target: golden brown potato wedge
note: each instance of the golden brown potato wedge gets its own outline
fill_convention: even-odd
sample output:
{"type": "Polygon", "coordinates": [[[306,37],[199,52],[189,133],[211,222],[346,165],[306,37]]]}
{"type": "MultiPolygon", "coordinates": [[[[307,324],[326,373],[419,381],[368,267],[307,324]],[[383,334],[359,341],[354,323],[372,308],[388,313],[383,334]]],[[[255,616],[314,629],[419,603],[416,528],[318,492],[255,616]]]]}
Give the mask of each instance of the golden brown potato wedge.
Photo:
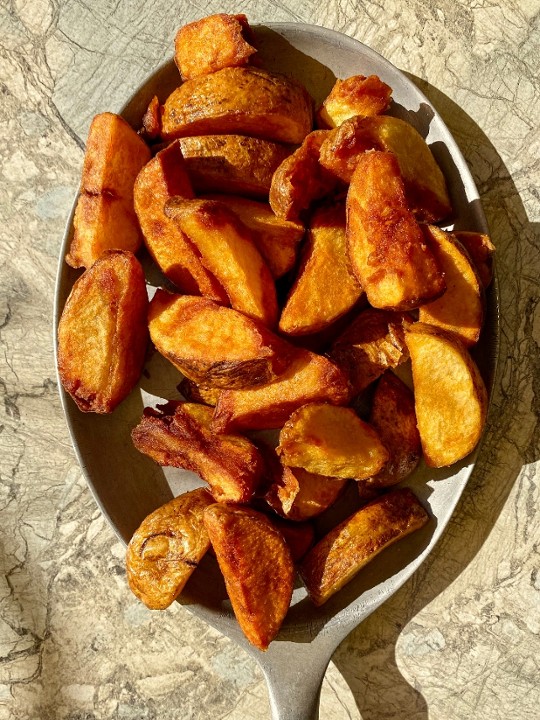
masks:
{"type": "Polygon", "coordinates": [[[339,126],[348,119],[354,116],[368,116],[377,115],[388,109],[392,93],[392,89],[377,76],[373,75],[366,77],[362,75],[356,75],[343,80],[337,79],[330,93],[324,101],[317,113],[318,126],[324,128],[334,128],[339,126]]]}
{"type": "Polygon", "coordinates": [[[461,244],[450,234],[436,226],[424,225],[422,230],[444,273],[447,288],[445,293],[434,301],[423,305],[419,311],[419,321],[440,327],[457,335],[467,347],[474,345],[479,339],[484,317],[484,296],[483,287],[475,267],[461,244]]]}
{"type": "Polygon", "coordinates": [[[154,96],[150,102],[148,107],[142,119],[142,127],[139,132],[143,139],[151,142],[156,140],[160,137],[161,129],[161,106],[158,97],[154,96]]]}
{"type": "Polygon", "coordinates": [[[321,331],[350,310],[357,302],[362,294],[362,290],[356,278],[349,268],[345,226],[345,207],[341,202],[316,208],[311,218],[307,240],[295,281],[288,296],[279,321],[279,331],[289,335],[303,335],[321,331]]]}
{"type": "Polygon", "coordinates": [[[178,387],[179,391],[186,400],[191,403],[197,403],[215,407],[221,391],[219,388],[210,387],[199,385],[185,376],[178,387]]]}
{"type": "Polygon", "coordinates": [[[395,310],[409,310],[439,297],[445,290],[444,277],[432,252],[425,243],[422,232],[407,205],[397,158],[391,153],[376,151],[360,154],[347,196],[347,233],[349,252],[352,268],[373,307],[395,310]]]}
{"type": "Polygon", "coordinates": [[[150,336],[158,351],[187,377],[202,385],[224,388],[246,388],[270,382],[283,372],[291,361],[293,348],[263,325],[233,309],[223,307],[206,298],[175,295],[159,288],[151,301],[148,313],[150,336]]]}
{"type": "Polygon", "coordinates": [[[293,562],[296,563],[302,559],[312,545],[314,540],[315,534],[314,528],[312,524],[308,522],[290,522],[282,518],[272,515],[270,519],[272,523],[282,535],[289,548],[293,562]]]}
{"type": "Polygon", "coordinates": [[[410,489],[404,488],[391,491],[362,508],[333,529],[314,546],[304,558],[299,567],[300,574],[311,598],[316,606],[321,606],[356,575],[364,566],[385,548],[426,524],[429,518],[424,508],[410,489]]]}
{"type": "Polygon", "coordinates": [[[248,439],[239,435],[215,435],[210,428],[213,412],[212,407],[189,403],[174,402],[155,410],[146,407],[142,420],[132,431],[132,439],[135,447],[161,465],[183,468],[196,473],[208,484],[215,499],[220,502],[235,502],[244,503],[250,500],[262,476],[264,468],[261,453],[248,439]]]}
{"type": "Polygon", "coordinates": [[[453,234],[456,238],[465,248],[475,265],[484,288],[487,288],[491,283],[493,276],[493,255],[495,248],[489,236],[478,232],[466,231],[454,231],[453,234]]]}
{"type": "Polygon", "coordinates": [[[365,479],[377,473],[389,459],[389,454],[375,430],[367,423],[361,420],[351,408],[339,407],[325,403],[311,403],[303,406],[293,412],[281,431],[277,451],[284,465],[303,468],[309,472],[329,477],[354,478],[358,480],[365,479]]]}
{"type": "Polygon", "coordinates": [[[280,471],[274,478],[265,495],[265,499],[272,509],[281,516],[292,521],[306,521],[319,515],[335,503],[343,491],[347,483],[346,479],[335,477],[328,477],[306,471],[302,468],[285,467],[279,464],[280,471]]]}
{"type": "Polygon", "coordinates": [[[202,260],[205,265],[220,282],[228,294],[232,307],[250,317],[272,327],[276,325],[278,308],[274,282],[271,274],[256,246],[249,230],[227,206],[217,201],[205,200],[186,200],[175,198],[167,202],[165,209],[167,216],[173,219],[201,254],[202,260]]]}
{"type": "Polygon", "coordinates": [[[241,66],[247,64],[256,50],[250,43],[252,39],[252,34],[246,16],[242,14],[234,15],[220,13],[205,17],[182,27],[178,30],[175,40],[175,62],[184,81],[199,76],[215,72],[223,68],[241,66]]]}
{"type": "Polygon", "coordinates": [[[180,137],[210,134],[242,134],[290,144],[300,144],[312,128],[312,100],[303,86],[284,76],[251,67],[231,67],[186,81],[167,98],[164,105],[162,119],[162,135],[164,139],[174,139],[180,137]]]}
{"type": "Polygon", "coordinates": [[[127,548],[126,565],[128,584],[133,593],[150,609],[165,609],[179,596],[191,575],[210,546],[210,541],[203,520],[204,510],[215,502],[211,494],[202,487],[177,497],[157,509],[145,518],[134,534],[127,548]]]}
{"type": "Polygon", "coordinates": [[[250,642],[261,650],[266,650],[276,635],[288,610],[292,595],[294,576],[294,567],[290,551],[282,535],[265,515],[249,508],[216,504],[205,510],[204,521],[222,573],[233,610],[242,630],[250,642]]]}
{"type": "Polygon", "coordinates": [[[342,372],[328,358],[300,349],[286,371],[271,383],[245,390],[224,390],[220,396],[215,411],[213,426],[216,432],[227,432],[234,428],[253,429],[265,429],[281,427],[295,409],[309,402],[324,401],[336,404],[344,404],[350,399],[350,388],[342,372]]]}
{"type": "Polygon", "coordinates": [[[360,313],[355,319],[334,342],[330,354],[331,359],[341,368],[350,381],[354,394],[358,394],[390,368],[396,367],[409,358],[404,336],[403,323],[405,318],[410,320],[410,316],[400,313],[369,308],[360,313]]]}
{"type": "Polygon", "coordinates": [[[487,391],[477,367],[467,350],[456,337],[439,328],[421,323],[415,323],[406,328],[406,339],[412,363],[416,415],[425,461],[431,467],[441,467],[451,465],[469,454],[476,446],[482,434],[487,411],[487,391]]]}
{"type": "Polygon", "coordinates": [[[193,198],[193,191],[178,142],[174,142],[155,156],[140,172],[134,185],[134,205],[148,250],[166,277],[184,292],[193,295],[203,295],[223,304],[229,304],[228,297],[223,288],[213,275],[202,264],[199,253],[188,240],[176,223],[165,215],[164,210],[165,203],[173,196],[193,198]]]}
{"type": "Polygon", "coordinates": [[[284,159],[273,175],[269,195],[269,202],[276,216],[283,219],[297,221],[303,212],[307,210],[313,202],[327,195],[336,187],[337,181],[334,175],[321,166],[319,162],[319,155],[321,146],[327,134],[326,130],[317,130],[307,135],[299,148],[291,155],[284,159]]]}
{"type": "Polygon", "coordinates": [[[107,251],[75,283],[64,307],[58,328],[58,368],[62,384],[81,410],[108,414],[126,397],[138,381],[143,367],[148,340],[148,331],[146,321],[148,301],[144,276],[141,266],[133,254],[127,251],[107,251]]]}
{"type": "Polygon", "coordinates": [[[294,267],[296,260],[298,247],[304,235],[305,228],[301,223],[278,218],[267,203],[233,195],[215,195],[205,196],[209,199],[218,200],[229,206],[252,233],[253,240],[275,279],[280,278],[294,267]]]}
{"type": "Polygon", "coordinates": [[[141,244],[142,238],[133,206],[133,186],[138,173],[151,157],[150,151],[144,142],[124,119],[112,113],[103,113],[95,116],[91,124],[88,137],[82,174],[80,194],[74,218],[74,235],[65,261],[74,268],[82,267],[89,268],[105,250],[114,249],[137,251],[141,244]]]}
{"type": "Polygon", "coordinates": [[[270,190],[273,174],[291,151],[288,146],[265,139],[234,134],[185,137],[179,140],[189,174],[197,193],[207,193],[214,192],[244,195],[257,198],[266,198],[270,190]]]}

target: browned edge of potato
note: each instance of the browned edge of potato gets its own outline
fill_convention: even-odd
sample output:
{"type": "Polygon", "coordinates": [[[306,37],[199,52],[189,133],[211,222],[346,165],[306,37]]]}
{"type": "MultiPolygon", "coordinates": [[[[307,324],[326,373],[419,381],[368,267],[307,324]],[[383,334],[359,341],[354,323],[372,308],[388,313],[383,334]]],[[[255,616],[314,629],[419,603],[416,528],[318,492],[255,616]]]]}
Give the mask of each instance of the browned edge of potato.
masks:
{"type": "Polygon", "coordinates": [[[318,126],[322,128],[335,128],[353,116],[368,116],[377,115],[387,110],[390,104],[392,89],[376,75],[365,76],[361,75],[354,75],[343,80],[337,79],[329,94],[323,102],[316,115],[318,126]]]}

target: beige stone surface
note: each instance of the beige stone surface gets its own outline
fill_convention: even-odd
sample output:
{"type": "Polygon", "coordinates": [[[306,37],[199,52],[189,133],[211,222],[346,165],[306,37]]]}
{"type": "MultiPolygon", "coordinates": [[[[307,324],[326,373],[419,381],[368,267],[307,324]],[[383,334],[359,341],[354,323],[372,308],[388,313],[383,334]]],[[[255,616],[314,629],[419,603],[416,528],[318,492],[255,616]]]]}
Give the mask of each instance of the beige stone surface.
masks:
{"type": "Polygon", "coordinates": [[[285,21],[314,23],[341,31],[368,44],[412,77],[440,112],[453,133],[473,172],[497,249],[502,331],[499,373],[485,442],[464,496],[439,545],[409,582],[346,639],[334,656],[323,685],[320,715],[325,720],[459,720],[530,719],[540,717],[540,517],[539,504],[540,315],[539,311],[540,237],[540,3],[536,0],[441,0],[282,2],[203,3],[144,1],[12,0],[0,5],[0,517],[0,720],[55,719],[266,720],[271,714],[262,675],[252,658],[178,605],[160,615],[147,610],[126,590],[122,547],[94,504],[72,450],[58,396],[53,354],[52,315],[55,275],[63,229],[78,182],[87,128],[94,113],[119,108],[132,89],[172,52],[172,39],[178,25],[216,11],[246,12],[252,22],[285,21]]]}

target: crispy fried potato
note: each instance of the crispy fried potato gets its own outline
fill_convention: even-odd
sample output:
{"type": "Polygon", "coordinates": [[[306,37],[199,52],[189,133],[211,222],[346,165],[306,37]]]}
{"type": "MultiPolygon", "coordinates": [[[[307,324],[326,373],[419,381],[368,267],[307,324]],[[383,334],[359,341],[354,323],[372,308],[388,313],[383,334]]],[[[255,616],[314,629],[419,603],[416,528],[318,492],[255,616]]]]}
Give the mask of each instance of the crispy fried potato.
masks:
{"type": "Polygon", "coordinates": [[[284,76],[253,67],[231,67],[186,81],[167,98],[164,105],[162,119],[162,135],[164,139],[174,139],[180,137],[210,134],[244,134],[284,143],[300,144],[312,128],[312,100],[303,86],[284,76]]]}
{"type": "Polygon", "coordinates": [[[200,385],[185,377],[178,386],[179,391],[186,400],[191,403],[197,403],[215,407],[216,404],[221,391],[219,388],[209,387],[200,385]]]}
{"type": "Polygon", "coordinates": [[[300,350],[284,373],[271,383],[245,390],[224,390],[218,400],[215,411],[213,425],[216,432],[227,432],[234,428],[253,429],[262,429],[277,428],[283,425],[293,411],[308,402],[325,401],[336,404],[344,404],[350,399],[350,388],[342,372],[327,358],[305,350],[300,350]]]}
{"type": "Polygon", "coordinates": [[[319,127],[326,128],[334,128],[339,126],[348,119],[354,116],[368,116],[377,115],[388,109],[392,93],[392,89],[377,76],[373,75],[366,77],[362,75],[356,75],[343,80],[337,79],[330,93],[324,101],[317,113],[317,122],[319,127]]]}
{"type": "Polygon", "coordinates": [[[479,339],[484,317],[484,298],[483,287],[475,267],[461,244],[457,242],[453,235],[435,226],[425,225],[422,230],[444,273],[447,288],[445,293],[433,302],[423,305],[419,311],[419,321],[440,327],[457,335],[467,347],[474,345],[479,339]]]}
{"type": "Polygon", "coordinates": [[[74,268],[89,268],[105,250],[114,249],[137,251],[141,244],[142,238],[133,206],[133,187],[137,174],[150,159],[150,151],[144,142],[124,119],[112,113],[103,113],[95,116],[90,126],[83,167],[80,194],[74,218],[74,235],[65,261],[74,268]]]}
{"type": "Polygon", "coordinates": [[[193,295],[203,295],[223,304],[229,304],[228,296],[216,278],[202,264],[199,253],[188,240],[176,223],[164,214],[164,205],[173,196],[192,198],[193,192],[178,142],[174,142],[155,156],[140,172],[134,185],[134,204],[147,247],[151,255],[166,277],[184,292],[193,295]]]}
{"type": "Polygon", "coordinates": [[[135,256],[127,251],[107,251],[75,283],[64,307],[58,328],[58,368],[62,384],[81,410],[86,412],[109,413],[128,395],[139,379],[143,366],[148,340],[146,319],[148,300],[143,271],[135,256]]]}
{"type": "Polygon", "coordinates": [[[306,521],[319,515],[335,503],[343,491],[347,483],[346,479],[335,477],[329,477],[309,472],[301,468],[286,467],[279,463],[280,472],[274,478],[265,495],[265,499],[272,509],[281,516],[292,521],[306,521]]]}
{"type": "Polygon", "coordinates": [[[296,279],[288,296],[279,321],[279,331],[289,335],[298,335],[314,333],[323,330],[351,309],[362,295],[362,290],[356,278],[349,269],[345,227],[345,209],[343,204],[336,204],[318,207],[311,218],[307,240],[296,279]]]}
{"type": "Polygon", "coordinates": [[[184,81],[199,76],[215,72],[223,68],[241,66],[247,64],[256,50],[250,43],[254,40],[245,14],[232,15],[221,13],[205,17],[182,27],[178,30],[175,40],[175,62],[184,81]]]}
{"type": "Polygon", "coordinates": [[[221,283],[227,293],[233,308],[254,319],[259,320],[271,328],[276,325],[278,308],[274,281],[252,238],[249,230],[227,206],[217,201],[205,200],[186,200],[174,198],[165,205],[166,215],[173,219],[201,254],[203,263],[221,283]]]}
{"type": "Polygon", "coordinates": [[[177,497],[157,509],[145,518],[128,545],[126,557],[127,581],[132,592],[150,609],[165,609],[179,596],[191,575],[210,546],[210,541],[203,520],[204,510],[215,502],[211,494],[202,487],[177,497]]]}
{"type": "Polygon", "coordinates": [[[261,650],[266,650],[278,631],[288,610],[292,595],[294,576],[294,566],[289,549],[282,535],[265,515],[249,508],[216,504],[205,510],[204,521],[222,573],[233,610],[242,630],[250,642],[261,650]]]}
{"type": "Polygon", "coordinates": [[[297,250],[305,231],[304,227],[301,223],[278,218],[267,203],[233,195],[221,195],[216,194],[205,196],[209,199],[218,200],[229,206],[252,233],[253,240],[275,279],[280,278],[293,268],[296,262],[297,250]]]}
{"type": "Polygon", "coordinates": [[[142,420],[132,431],[132,439],[135,447],[161,465],[182,468],[195,472],[208,484],[215,499],[220,502],[249,502],[263,474],[264,466],[260,452],[248,439],[239,435],[215,435],[210,428],[213,412],[211,407],[190,403],[174,402],[155,410],[146,407],[142,420]]]}
{"type": "Polygon", "coordinates": [[[190,177],[197,192],[202,193],[214,192],[244,195],[257,198],[266,198],[270,190],[273,174],[283,161],[291,152],[290,148],[282,144],[265,139],[234,134],[225,135],[206,135],[181,138],[180,143],[190,177]]]}
{"type": "Polygon", "coordinates": [[[282,535],[290,551],[293,562],[296,563],[302,559],[312,545],[314,540],[315,534],[314,528],[312,524],[308,522],[290,522],[287,520],[273,515],[269,518],[272,523],[282,535]]]}
{"type": "Polygon", "coordinates": [[[366,490],[391,486],[397,484],[411,473],[417,466],[422,454],[420,439],[417,427],[413,393],[393,372],[386,372],[381,378],[374,393],[369,420],[370,425],[374,428],[390,455],[389,459],[379,472],[359,484],[365,486],[360,492],[365,494],[366,490]]]}
{"type": "Polygon", "coordinates": [[[407,206],[403,185],[396,156],[391,153],[373,151],[360,154],[347,197],[347,233],[349,252],[352,268],[373,307],[384,309],[405,310],[415,308],[440,296],[445,290],[444,277],[431,250],[426,246],[422,232],[407,206]]]}
{"type": "Polygon", "coordinates": [[[378,472],[389,459],[389,454],[375,430],[367,423],[361,420],[351,408],[339,407],[325,403],[311,403],[303,406],[293,412],[280,433],[277,451],[284,465],[303,468],[309,472],[330,477],[365,479],[378,472]]]}
{"type": "Polygon", "coordinates": [[[482,434],[487,412],[487,391],[477,367],[467,350],[456,337],[439,328],[421,323],[415,323],[406,328],[406,339],[412,363],[416,415],[425,461],[430,467],[441,467],[450,465],[465,457],[475,448],[482,434]]]}
{"type": "Polygon", "coordinates": [[[453,231],[453,235],[465,248],[475,265],[484,288],[487,288],[491,283],[493,276],[493,255],[495,248],[489,236],[478,232],[466,231],[453,231]]]}
{"type": "Polygon", "coordinates": [[[321,146],[320,157],[321,164],[343,182],[349,183],[360,155],[370,149],[393,152],[396,156],[404,184],[405,193],[408,205],[418,219],[431,222],[439,221],[449,215],[452,209],[444,177],[428,145],[414,127],[402,120],[389,116],[353,117],[331,132],[321,146]]]}
{"type": "Polygon", "coordinates": [[[220,388],[246,388],[270,382],[283,372],[291,361],[293,348],[261,324],[233,309],[220,306],[206,298],[174,295],[158,288],[151,302],[148,313],[150,336],[159,352],[187,377],[200,384],[220,388]]]}
{"type": "Polygon", "coordinates": [[[273,175],[269,195],[269,202],[276,216],[283,219],[297,221],[303,212],[309,208],[312,203],[328,194],[336,187],[337,181],[334,175],[321,166],[319,162],[319,155],[321,146],[327,135],[327,131],[320,130],[312,132],[305,137],[301,146],[291,155],[284,159],[273,175]]]}
{"type": "Polygon", "coordinates": [[[360,313],[350,325],[334,342],[330,354],[331,359],[341,368],[350,381],[354,394],[358,394],[384,373],[386,369],[396,367],[407,360],[409,356],[404,337],[403,321],[411,316],[400,313],[369,308],[360,313]]]}
{"type": "Polygon", "coordinates": [[[148,107],[142,119],[142,127],[139,133],[145,140],[154,141],[159,138],[161,131],[161,106],[158,97],[154,96],[150,102],[148,107]]]}
{"type": "Polygon", "coordinates": [[[299,566],[300,575],[315,606],[321,606],[356,575],[366,564],[387,547],[410,533],[423,527],[430,518],[410,488],[404,488],[391,491],[362,508],[353,515],[334,528],[311,549],[299,566]]]}

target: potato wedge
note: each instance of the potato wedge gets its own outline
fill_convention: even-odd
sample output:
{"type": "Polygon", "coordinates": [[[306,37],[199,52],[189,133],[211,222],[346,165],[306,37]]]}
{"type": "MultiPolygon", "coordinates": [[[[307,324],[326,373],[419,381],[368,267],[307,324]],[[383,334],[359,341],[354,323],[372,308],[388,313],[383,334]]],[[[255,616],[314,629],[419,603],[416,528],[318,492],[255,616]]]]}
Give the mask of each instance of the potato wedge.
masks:
{"type": "Polygon", "coordinates": [[[351,182],[347,198],[347,238],[352,269],[366,293],[368,300],[373,307],[395,310],[409,310],[439,297],[445,290],[444,277],[431,250],[426,246],[422,232],[407,206],[397,158],[392,153],[372,151],[360,155],[351,182]]]}
{"type": "Polygon", "coordinates": [[[367,77],[362,75],[356,75],[343,80],[337,79],[330,93],[324,101],[317,113],[317,122],[319,127],[326,128],[334,128],[339,126],[348,119],[354,116],[368,116],[377,115],[387,110],[390,104],[392,89],[377,76],[373,75],[367,77]]]}
{"type": "Polygon", "coordinates": [[[282,277],[295,266],[298,247],[304,235],[305,229],[301,223],[278,218],[267,203],[262,202],[234,195],[223,195],[215,194],[206,196],[209,199],[218,200],[229,206],[252,233],[252,238],[275,279],[282,277]]]}
{"type": "Polygon", "coordinates": [[[161,129],[161,106],[158,97],[154,96],[150,102],[146,111],[142,119],[142,127],[140,131],[140,134],[143,139],[150,142],[155,141],[160,137],[161,129]]]}
{"type": "Polygon", "coordinates": [[[253,429],[265,429],[281,427],[295,409],[309,402],[322,401],[338,404],[344,404],[350,399],[350,388],[342,372],[327,358],[305,350],[299,350],[286,371],[271,383],[245,390],[224,390],[218,399],[213,420],[213,427],[216,432],[227,432],[234,428],[253,429]]]}
{"type": "Polygon", "coordinates": [[[309,472],[330,477],[353,478],[360,480],[367,478],[379,471],[389,459],[389,454],[375,430],[367,423],[361,420],[351,408],[339,407],[325,403],[309,403],[294,411],[280,432],[277,452],[284,465],[303,468],[309,472]]]}
{"type": "Polygon", "coordinates": [[[422,230],[444,273],[447,288],[445,293],[433,302],[427,303],[419,309],[419,321],[437,326],[455,334],[468,348],[479,341],[484,315],[484,293],[481,281],[475,267],[463,247],[452,234],[432,225],[423,225],[422,230]]]}
{"type": "Polygon", "coordinates": [[[413,392],[393,372],[386,372],[378,382],[373,398],[369,421],[370,425],[374,428],[390,455],[389,459],[378,473],[360,483],[364,486],[364,490],[391,486],[400,482],[416,468],[422,455],[422,450],[417,426],[413,392]]]}
{"type": "Polygon", "coordinates": [[[267,198],[270,190],[273,174],[291,151],[289,147],[279,143],[255,137],[251,137],[235,134],[208,135],[180,138],[180,144],[187,168],[194,187],[198,193],[208,193],[213,192],[242,195],[262,199],[267,198]]]}
{"type": "Polygon", "coordinates": [[[165,203],[173,196],[193,198],[193,191],[178,142],[174,142],[155,156],[141,171],[137,177],[134,187],[134,205],[144,237],[146,246],[154,260],[166,277],[183,292],[193,295],[203,295],[223,304],[229,304],[228,296],[216,278],[202,264],[199,253],[182,232],[176,223],[165,215],[164,210],[165,203]]]}
{"type": "Polygon", "coordinates": [[[464,246],[475,266],[484,288],[486,288],[491,284],[493,276],[493,255],[495,248],[489,236],[478,232],[466,231],[453,231],[454,237],[464,246]]]}
{"type": "Polygon", "coordinates": [[[211,407],[190,403],[174,402],[155,410],[147,407],[140,422],[132,431],[132,439],[135,447],[161,465],[182,468],[195,472],[208,484],[215,499],[220,502],[235,502],[244,503],[250,500],[263,474],[264,466],[260,452],[248,439],[239,435],[215,435],[210,428],[213,412],[211,407]]]}
{"type": "Polygon", "coordinates": [[[148,301],[144,276],[141,266],[133,254],[127,251],[107,251],[75,283],[63,309],[58,328],[58,368],[62,385],[83,412],[110,413],[130,392],[138,381],[143,367],[148,340],[148,331],[146,321],[148,301]]]}
{"type": "Polygon", "coordinates": [[[404,337],[403,322],[406,318],[410,320],[410,315],[369,308],[360,313],[355,319],[334,342],[329,356],[343,371],[350,381],[354,394],[358,394],[379,377],[389,368],[393,368],[406,361],[409,356],[404,337]]]}
{"type": "Polygon", "coordinates": [[[270,518],[271,522],[282,535],[290,551],[293,562],[296,563],[301,560],[313,544],[315,533],[313,525],[308,522],[290,522],[285,519],[272,515],[270,518]]]}
{"type": "Polygon", "coordinates": [[[290,291],[279,321],[279,330],[286,335],[302,335],[321,331],[348,312],[362,296],[362,289],[349,267],[345,226],[345,207],[341,202],[316,208],[311,218],[307,240],[295,281],[290,291]]]}
{"type": "Polygon", "coordinates": [[[185,200],[176,198],[167,202],[165,209],[166,215],[174,220],[200,253],[204,264],[220,282],[228,294],[232,307],[250,317],[272,327],[276,325],[278,308],[274,281],[252,238],[249,230],[227,206],[217,201],[205,200],[185,200]]]}
{"type": "Polygon", "coordinates": [[[319,155],[321,146],[327,134],[326,130],[312,131],[303,141],[301,146],[291,155],[284,159],[273,175],[269,195],[269,203],[277,217],[287,220],[298,221],[303,212],[307,210],[313,202],[327,195],[336,187],[337,181],[333,175],[319,164],[319,155]]]}
{"type": "Polygon", "coordinates": [[[482,434],[487,412],[487,392],[479,370],[465,347],[456,337],[439,328],[421,323],[414,323],[406,328],[406,341],[411,357],[417,421],[425,460],[428,465],[434,467],[448,466],[467,456],[476,446],[482,434]]]}
{"type": "Polygon", "coordinates": [[[95,116],[90,126],[83,167],[80,194],[74,218],[74,235],[65,261],[74,268],[89,268],[104,251],[111,249],[117,249],[135,252],[140,248],[142,238],[133,206],[133,186],[138,173],[151,157],[150,149],[124,119],[112,113],[103,113],[95,116]]]}
{"type": "Polygon", "coordinates": [[[204,404],[213,407],[215,407],[221,391],[219,388],[210,387],[199,385],[185,376],[178,386],[180,392],[187,402],[193,403],[204,404]]]}
{"type": "Polygon", "coordinates": [[[270,382],[283,372],[291,361],[293,348],[261,324],[233,309],[220,306],[206,298],[175,295],[158,288],[150,304],[148,313],[150,336],[158,351],[187,377],[200,384],[220,388],[246,388],[270,382]]]}
{"type": "Polygon", "coordinates": [[[269,487],[265,495],[265,499],[272,509],[281,516],[292,521],[306,521],[319,515],[333,505],[342,493],[347,483],[346,479],[334,477],[328,477],[309,472],[299,467],[287,467],[279,464],[280,470],[269,487]]]}
{"type": "Polygon", "coordinates": [[[278,632],[288,610],[292,596],[294,577],[294,567],[290,551],[282,535],[265,515],[249,508],[216,504],[205,510],[204,521],[222,573],[233,610],[241,628],[249,641],[261,650],[266,650],[278,632]]]}
{"type": "Polygon", "coordinates": [[[309,551],[299,566],[300,575],[314,604],[320,606],[352,579],[362,568],[385,548],[425,525],[429,521],[429,516],[412,491],[407,488],[402,488],[390,492],[368,504],[334,528],[309,551]]]}
{"type": "Polygon", "coordinates": [[[375,117],[353,117],[328,135],[321,147],[320,158],[321,164],[343,182],[349,183],[360,155],[370,149],[392,152],[397,158],[404,185],[407,202],[417,219],[430,222],[442,220],[451,213],[451,205],[444,177],[428,145],[412,125],[400,119],[390,116],[379,116],[375,117]]]}
{"type": "Polygon", "coordinates": [[[215,502],[211,494],[204,488],[198,488],[177,497],[157,509],[145,518],[134,534],[128,545],[126,557],[126,567],[128,584],[133,593],[150,609],[166,609],[179,595],[211,544],[203,520],[204,510],[215,502]]]}
{"type": "Polygon", "coordinates": [[[165,140],[188,136],[211,134],[242,134],[290,144],[300,144],[312,128],[312,100],[303,86],[284,76],[253,67],[231,67],[186,81],[167,98],[164,105],[162,119],[162,135],[165,140]]]}
{"type": "Polygon", "coordinates": [[[234,67],[246,65],[257,49],[249,43],[253,41],[251,32],[246,16],[242,14],[234,15],[220,13],[205,17],[182,27],[178,30],[175,40],[175,62],[184,81],[199,76],[215,72],[226,67],[234,67]]]}

